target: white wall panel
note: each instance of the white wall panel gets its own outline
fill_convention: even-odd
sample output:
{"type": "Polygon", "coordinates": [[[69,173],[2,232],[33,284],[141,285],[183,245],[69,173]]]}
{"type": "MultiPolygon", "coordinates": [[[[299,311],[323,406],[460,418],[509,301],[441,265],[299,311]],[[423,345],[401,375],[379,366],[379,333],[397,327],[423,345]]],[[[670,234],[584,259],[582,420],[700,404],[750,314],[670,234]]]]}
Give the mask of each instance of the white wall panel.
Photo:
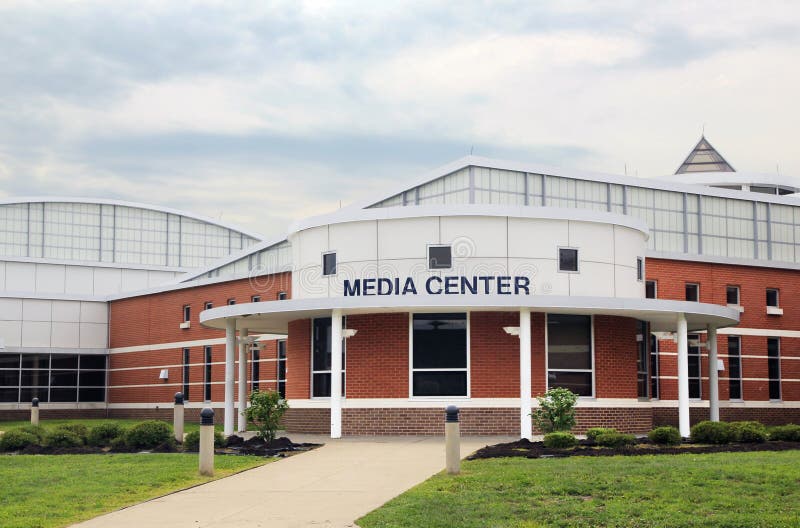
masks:
{"type": "Polygon", "coordinates": [[[0,292],[6,290],[6,263],[4,262],[0,262],[0,292]]]}
{"type": "Polygon", "coordinates": [[[52,317],[52,301],[48,300],[34,299],[23,299],[23,320],[28,321],[50,321],[52,317]]]}
{"type": "Polygon", "coordinates": [[[580,262],[580,273],[571,273],[567,274],[570,282],[570,295],[575,296],[596,296],[613,297],[615,279],[614,266],[610,264],[587,262],[580,262]]]}
{"type": "Polygon", "coordinates": [[[335,224],[330,226],[330,250],[337,250],[337,262],[347,262],[373,260],[377,259],[377,224],[374,220],[366,222],[356,222],[344,224],[335,224]]]}
{"type": "Polygon", "coordinates": [[[440,244],[439,227],[439,217],[434,217],[385,220],[380,220],[378,224],[378,259],[426,258],[427,244],[440,244]]]}
{"type": "Polygon", "coordinates": [[[80,346],[79,337],[79,323],[59,322],[52,322],[51,339],[51,347],[58,348],[76,348],[80,346]]]}
{"type": "Polygon", "coordinates": [[[81,302],[80,313],[80,321],[82,322],[107,324],[108,319],[108,305],[103,302],[81,302]]]}
{"type": "Polygon", "coordinates": [[[123,269],[121,272],[121,286],[119,291],[134,291],[146,289],[148,286],[148,271],[144,270],[139,270],[123,269]]]}
{"type": "Polygon", "coordinates": [[[615,263],[619,265],[626,265],[635,267],[637,257],[644,257],[644,246],[643,235],[637,231],[625,227],[615,226],[615,244],[614,249],[615,263]]]}
{"type": "Polygon", "coordinates": [[[52,303],[52,320],[60,322],[80,322],[80,307],[81,303],[78,301],[66,301],[54,300],[52,303]]]}
{"type": "Polygon", "coordinates": [[[297,270],[311,266],[321,266],[322,253],[328,251],[328,226],[313,228],[302,232],[302,236],[298,237],[292,241],[292,247],[294,259],[294,265],[297,270]]]}
{"type": "Polygon", "coordinates": [[[555,248],[568,245],[569,234],[567,222],[560,220],[509,218],[509,256],[521,258],[545,258],[550,259],[555,258],[555,248]]]}
{"type": "Polygon", "coordinates": [[[36,293],[65,293],[65,266],[61,265],[36,264],[36,293]]]}
{"type": "Polygon", "coordinates": [[[121,287],[121,269],[109,268],[94,268],[94,294],[107,294],[119,292],[121,287]]]}
{"type": "Polygon", "coordinates": [[[505,257],[507,253],[507,217],[441,217],[441,239],[443,244],[453,244],[453,254],[468,257],[505,257]]]}
{"type": "Polygon", "coordinates": [[[49,347],[51,342],[51,324],[49,321],[45,322],[37,321],[23,321],[22,326],[22,338],[21,347],[49,347]]]}
{"type": "Polygon", "coordinates": [[[6,347],[16,346],[17,347],[21,346],[21,340],[22,324],[21,320],[11,321],[0,320],[0,338],[2,338],[6,347]]]}
{"type": "Polygon", "coordinates": [[[6,291],[23,292],[28,292],[35,291],[36,282],[35,277],[36,265],[32,263],[14,262],[6,262],[6,283],[7,287],[6,291]]]}
{"type": "Polygon", "coordinates": [[[586,261],[600,262],[612,264],[614,255],[613,251],[614,241],[614,225],[585,222],[569,222],[569,246],[579,248],[579,260],[586,261]]]}
{"type": "Polygon", "coordinates": [[[615,266],[615,274],[616,296],[619,297],[644,297],[644,282],[636,281],[636,269],[623,266],[615,266]]]}
{"type": "Polygon", "coordinates": [[[5,320],[22,320],[22,299],[14,298],[0,298],[0,321],[5,320]]]}
{"type": "Polygon", "coordinates": [[[65,273],[65,293],[70,294],[94,294],[93,270],[92,268],[76,266],[66,266],[65,273]]]}
{"type": "Polygon", "coordinates": [[[87,323],[80,323],[80,348],[106,348],[108,340],[107,335],[107,324],[87,323]]]}

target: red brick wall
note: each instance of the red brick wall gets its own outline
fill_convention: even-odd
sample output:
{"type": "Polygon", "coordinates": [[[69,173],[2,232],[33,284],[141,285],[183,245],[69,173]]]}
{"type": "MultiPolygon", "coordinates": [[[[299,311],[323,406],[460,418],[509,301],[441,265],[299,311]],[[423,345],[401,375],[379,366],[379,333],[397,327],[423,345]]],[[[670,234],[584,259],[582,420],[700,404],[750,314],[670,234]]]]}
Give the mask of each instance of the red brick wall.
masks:
{"type": "Polygon", "coordinates": [[[117,300],[109,302],[109,331],[111,348],[116,348],[148,344],[176,342],[224,337],[224,331],[201,327],[198,314],[203,311],[205,302],[212,302],[214,307],[224,306],[231,297],[239,303],[251,302],[251,297],[260,294],[262,301],[276,300],[279,291],[285,291],[291,296],[291,273],[281,273],[252,279],[243,279],[117,300]],[[183,305],[191,305],[191,328],[181,330],[179,326],[183,321],[183,305]]]}
{"type": "Polygon", "coordinates": [[[311,329],[311,319],[304,319],[290,322],[287,344],[287,355],[286,374],[287,378],[286,389],[287,399],[308,399],[310,395],[311,329]]]}
{"type": "Polygon", "coordinates": [[[600,398],[637,398],[637,359],[636,320],[630,318],[596,315],[594,319],[595,371],[596,396],[600,398]]]}
{"type": "Polygon", "coordinates": [[[409,389],[409,313],[392,313],[388,314],[354,315],[347,317],[347,327],[357,329],[357,335],[346,340],[346,397],[351,398],[407,398],[409,389]]]}
{"type": "MultiPolygon", "coordinates": [[[[740,290],[740,303],[745,309],[741,315],[739,327],[752,329],[793,330],[800,329],[800,275],[794,270],[681,261],[648,258],[646,269],[647,279],[657,281],[658,299],[685,300],[685,282],[700,283],[700,302],[726,305],[726,286],[738,286],[740,290]],[[766,314],[766,288],[778,288],[780,292],[780,305],[785,314],[778,316],[766,314]]],[[[741,356],[761,356],[757,357],[741,357],[742,378],[762,378],[757,380],[743,380],[743,399],[747,401],[769,401],[767,362],[767,336],[746,336],[741,336],[741,356]]],[[[780,341],[782,390],[782,399],[786,401],[800,401],[800,382],[787,380],[800,380],[800,360],[788,358],[800,358],[800,338],[781,337],[780,341]]],[[[677,376],[676,344],[670,341],[660,341],[659,350],[671,355],[660,355],[660,376],[677,376]]],[[[667,400],[677,399],[677,379],[660,380],[660,398],[667,400]]],[[[725,365],[725,370],[719,372],[720,378],[729,377],[729,361],[727,357],[727,335],[718,335],[718,352],[725,365]]],[[[707,350],[701,349],[701,376],[707,378],[709,371],[707,350]]],[[[727,379],[721,379],[719,386],[720,400],[729,399],[729,383],[727,379]]],[[[709,388],[707,379],[701,382],[701,399],[708,399],[709,388]]]]}

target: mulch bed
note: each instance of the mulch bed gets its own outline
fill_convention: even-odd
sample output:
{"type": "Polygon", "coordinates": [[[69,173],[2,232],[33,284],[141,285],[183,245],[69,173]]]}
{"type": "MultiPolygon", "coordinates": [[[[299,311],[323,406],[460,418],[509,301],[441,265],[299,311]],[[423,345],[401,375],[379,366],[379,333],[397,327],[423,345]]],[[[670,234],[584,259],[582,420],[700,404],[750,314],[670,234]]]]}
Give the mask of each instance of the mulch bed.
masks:
{"type": "Polygon", "coordinates": [[[796,450],[800,448],[800,442],[773,441],[761,443],[735,443],[720,445],[704,445],[685,443],[678,446],[664,446],[651,443],[648,439],[639,439],[636,445],[616,448],[600,447],[588,440],[581,440],[578,446],[572,449],[557,449],[544,447],[543,442],[532,442],[526,439],[522,439],[514,442],[504,443],[483,447],[471,455],[466,459],[471,460],[506,457],[547,458],[578,456],[635,456],[659,454],[687,454],[733,452],[774,451],[796,450]]]}
{"type": "Polygon", "coordinates": [[[305,443],[293,443],[289,438],[285,437],[276,438],[272,442],[268,443],[257,437],[253,437],[247,440],[237,435],[233,435],[227,439],[225,448],[216,450],[218,453],[263,456],[271,456],[284,457],[313,449],[321,446],[323,444],[305,443]]]}

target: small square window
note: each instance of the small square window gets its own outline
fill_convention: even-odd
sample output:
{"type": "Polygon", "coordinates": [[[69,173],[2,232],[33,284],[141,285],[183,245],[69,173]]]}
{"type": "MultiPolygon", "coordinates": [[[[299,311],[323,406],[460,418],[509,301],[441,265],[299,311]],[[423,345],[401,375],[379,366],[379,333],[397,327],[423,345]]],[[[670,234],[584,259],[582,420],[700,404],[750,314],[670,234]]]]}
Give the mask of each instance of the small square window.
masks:
{"type": "Polygon", "coordinates": [[[211,302],[206,302],[204,306],[205,311],[206,310],[209,310],[213,308],[213,303],[211,302]]]}
{"type": "Polygon", "coordinates": [[[191,309],[190,305],[184,305],[183,308],[183,321],[185,322],[189,322],[191,318],[191,309]]]}
{"type": "Polygon", "coordinates": [[[641,257],[637,257],[637,263],[636,261],[637,267],[637,280],[641,282],[644,278],[644,259],[641,257]]]}
{"type": "Polygon", "coordinates": [[[730,305],[740,305],[740,291],[738,286],[727,286],[726,291],[726,303],[730,305]]]}
{"type": "Polygon", "coordinates": [[[653,299],[657,298],[657,285],[656,281],[649,280],[645,282],[645,293],[646,298],[653,299]]]}
{"type": "Polygon", "coordinates": [[[337,257],[335,252],[323,254],[322,259],[323,274],[324,276],[335,275],[337,271],[337,257]]]}
{"type": "Polygon", "coordinates": [[[236,303],[236,299],[232,298],[227,300],[227,305],[235,305],[236,303]]]}
{"type": "Polygon", "coordinates": [[[685,288],[685,300],[693,302],[699,302],[699,285],[694,283],[686,283],[685,288]]]}
{"type": "Polygon", "coordinates": [[[574,272],[578,272],[578,250],[573,248],[559,248],[559,271],[574,272]]]}
{"type": "Polygon", "coordinates": [[[287,299],[287,292],[283,291],[279,291],[277,295],[277,300],[283,300],[287,299]]]}
{"type": "Polygon", "coordinates": [[[251,297],[251,302],[256,303],[261,301],[261,297],[256,295],[251,297]]]}
{"type": "Polygon", "coordinates": [[[771,307],[779,307],[779,289],[768,288],[766,291],[766,306],[771,307]]]}
{"type": "Polygon", "coordinates": [[[429,269],[448,269],[452,267],[452,253],[451,246],[428,246],[428,255],[429,269]]]}

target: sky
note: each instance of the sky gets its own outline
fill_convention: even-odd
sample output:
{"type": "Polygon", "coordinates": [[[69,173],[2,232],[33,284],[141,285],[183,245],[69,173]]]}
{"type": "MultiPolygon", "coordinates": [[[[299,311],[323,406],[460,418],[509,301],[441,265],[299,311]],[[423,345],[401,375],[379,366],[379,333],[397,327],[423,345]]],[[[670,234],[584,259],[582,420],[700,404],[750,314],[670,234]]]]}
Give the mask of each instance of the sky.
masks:
{"type": "Polygon", "coordinates": [[[800,2],[678,2],[391,1],[129,2],[26,2],[0,1],[0,197],[51,195],[114,198],[179,208],[239,225],[268,236],[282,236],[292,221],[391,192],[434,168],[469,154],[586,170],[651,177],[672,175],[705,130],[706,137],[738,171],[800,176],[797,125],[800,121],[800,2]]]}

